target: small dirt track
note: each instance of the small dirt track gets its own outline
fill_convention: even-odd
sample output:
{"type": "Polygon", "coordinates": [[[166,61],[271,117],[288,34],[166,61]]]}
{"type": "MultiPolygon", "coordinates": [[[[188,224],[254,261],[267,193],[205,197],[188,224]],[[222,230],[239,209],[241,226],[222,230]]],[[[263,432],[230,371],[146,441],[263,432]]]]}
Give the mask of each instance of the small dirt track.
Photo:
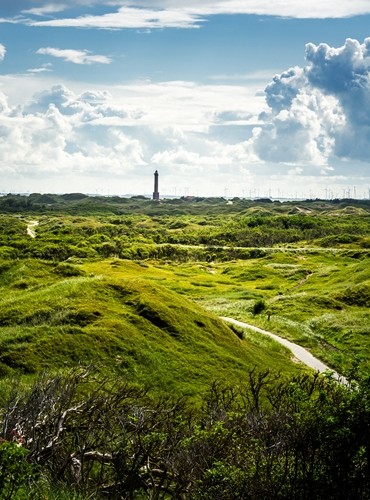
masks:
{"type": "Polygon", "coordinates": [[[29,221],[27,225],[27,235],[31,237],[31,238],[35,238],[36,236],[36,234],[34,228],[40,223],[37,221],[29,221]]]}
{"type": "Polygon", "coordinates": [[[286,347],[291,351],[294,357],[309,367],[321,373],[326,372],[332,372],[334,378],[340,382],[340,383],[347,384],[348,382],[345,378],[333,370],[316,358],[307,350],[300,346],[273,333],[255,326],[227,317],[221,317],[221,319],[227,322],[232,323],[243,328],[246,328],[262,334],[267,335],[286,347]]]}

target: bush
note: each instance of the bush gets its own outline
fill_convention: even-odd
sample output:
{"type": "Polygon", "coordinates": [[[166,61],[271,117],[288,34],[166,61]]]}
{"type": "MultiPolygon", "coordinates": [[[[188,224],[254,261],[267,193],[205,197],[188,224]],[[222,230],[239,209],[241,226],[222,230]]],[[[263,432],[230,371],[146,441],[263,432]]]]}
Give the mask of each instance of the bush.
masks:
{"type": "MultiPolygon", "coordinates": [[[[28,451],[22,447],[21,442],[15,442],[3,441],[0,445],[0,499],[25,499],[29,498],[26,491],[36,470],[35,466],[27,461],[28,451]]],[[[12,438],[17,439],[16,431],[13,431],[14,437],[12,438]]],[[[20,441],[22,438],[18,436],[20,441]]]]}
{"type": "Polygon", "coordinates": [[[185,498],[191,500],[231,500],[236,499],[309,500],[364,500],[370,498],[370,388],[369,379],[354,386],[342,386],[331,378],[317,374],[284,379],[278,374],[250,372],[246,377],[244,385],[238,388],[212,384],[200,407],[195,407],[183,399],[175,401],[153,401],[142,389],[114,381],[100,381],[87,370],[77,370],[67,375],[54,378],[45,377],[26,392],[16,389],[0,410],[3,435],[7,440],[18,439],[13,443],[5,442],[0,448],[0,499],[52,498],[50,497],[22,496],[31,478],[35,478],[35,471],[26,458],[41,467],[40,477],[47,477],[50,484],[59,484],[84,498],[185,498]]]}
{"type": "Polygon", "coordinates": [[[253,314],[256,315],[260,314],[260,313],[266,309],[266,305],[264,300],[262,299],[260,299],[256,301],[253,306],[253,314]]]}

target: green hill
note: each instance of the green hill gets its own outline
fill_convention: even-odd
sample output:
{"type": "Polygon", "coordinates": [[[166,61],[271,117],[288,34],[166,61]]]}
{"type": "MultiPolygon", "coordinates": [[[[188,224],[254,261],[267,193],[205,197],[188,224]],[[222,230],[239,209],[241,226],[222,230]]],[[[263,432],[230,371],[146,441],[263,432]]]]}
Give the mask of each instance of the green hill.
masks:
{"type": "Polygon", "coordinates": [[[194,395],[204,391],[215,379],[238,384],[253,367],[264,370],[267,366],[280,372],[303,370],[300,366],[289,363],[289,354],[281,347],[274,344],[267,351],[263,343],[252,343],[240,339],[241,334],[231,329],[214,315],[170,289],[132,274],[123,279],[89,273],[67,263],[57,265],[34,260],[15,261],[0,264],[0,292],[3,298],[0,305],[0,373],[7,375],[16,373],[33,374],[46,370],[66,368],[80,364],[95,364],[102,373],[115,373],[129,381],[147,386],[160,395],[168,393],[194,395]]]}

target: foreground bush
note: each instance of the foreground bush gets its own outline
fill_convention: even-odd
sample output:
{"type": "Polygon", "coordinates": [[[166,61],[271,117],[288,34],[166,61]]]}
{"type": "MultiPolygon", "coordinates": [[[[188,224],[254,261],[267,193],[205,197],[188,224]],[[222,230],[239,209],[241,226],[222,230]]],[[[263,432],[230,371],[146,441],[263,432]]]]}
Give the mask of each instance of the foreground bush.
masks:
{"type": "Polygon", "coordinates": [[[17,442],[12,442],[4,441],[0,443],[0,499],[29,499],[27,491],[32,483],[32,478],[36,471],[36,467],[27,460],[27,450],[17,442]]]}
{"type": "Polygon", "coordinates": [[[247,382],[240,388],[224,387],[214,383],[200,407],[194,408],[184,400],[170,401],[153,401],[144,390],[121,383],[97,380],[89,370],[76,370],[67,375],[55,377],[43,377],[28,390],[15,389],[12,394],[1,402],[1,435],[7,448],[21,454],[21,465],[13,470],[12,461],[2,461],[2,477],[7,478],[3,488],[9,488],[9,477],[15,485],[28,486],[33,498],[38,498],[36,483],[46,476],[50,483],[59,483],[61,489],[69,488],[70,498],[151,499],[181,498],[186,499],[368,499],[370,495],[370,383],[367,379],[354,387],[342,386],[331,379],[316,375],[283,380],[269,373],[250,373],[247,382]]]}

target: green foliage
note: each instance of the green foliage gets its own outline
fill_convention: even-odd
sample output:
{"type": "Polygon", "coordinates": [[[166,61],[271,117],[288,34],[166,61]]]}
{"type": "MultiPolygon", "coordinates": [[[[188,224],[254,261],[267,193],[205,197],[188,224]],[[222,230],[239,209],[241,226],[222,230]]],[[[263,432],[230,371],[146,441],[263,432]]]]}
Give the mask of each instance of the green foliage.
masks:
{"type": "Polygon", "coordinates": [[[253,306],[253,314],[256,315],[260,314],[260,313],[266,309],[266,305],[264,300],[260,299],[256,301],[253,306]]]}
{"type": "Polygon", "coordinates": [[[346,304],[351,305],[363,307],[370,307],[370,282],[366,282],[368,283],[363,283],[348,287],[337,295],[336,298],[346,304]]]}
{"type": "Polygon", "coordinates": [[[158,204],[146,199],[105,198],[89,197],[77,194],[58,196],[34,194],[27,198],[7,196],[0,199],[0,210],[13,212],[19,210],[24,214],[31,213],[33,220],[38,212],[37,238],[31,239],[26,236],[27,218],[4,215],[0,221],[4,250],[4,256],[31,257],[60,261],[71,257],[84,258],[112,257],[142,259],[150,258],[186,260],[198,259],[211,261],[216,260],[246,259],[262,257],[268,253],[267,249],[279,245],[306,246],[307,242],[323,248],[357,248],[359,257],[365,254],[369,232],[369,203],[363,202],[363,207],[344,207],[339,213],[337,204],[307,202],[298,207],[291,204],[253,202],[237,199],[230,205],[222,199],[181,200],[177,204],[172,200],[165,200],[158,204]]]}
{"type": "MultiPolygon", "coordinates": [[[[243,385],[212,384],[202,398],[201,405],[196,407],[187,399],[150,399],[145,390],[122,381],[100,378],[94,371],[78,369],[62,376],[52,377],[45,375],[27,389],[16,387],[9,397],[0,404],[3,436],[7,438],[14,435],[9,429],[17,429],[17,436],[21,436],[22,446],[8,443],[1,473],[4,477],[26,480],[22,466],[28,466],[26,489],[29,498],[60,498],[64,499],[93,498],[182,498],[216,500],[269,498],[278,500],[367,499],[370,493],[369,457],[370,453],[370,398],[368,377],[363,378],[355,385],[342,386],[328,377],[316,375],[285,378],[268,372],[249,371],[243,385]],[[60,488],[60,496],[55,496],[55,487],[60,488]],[[18,461],[11,460],[14,452],[18,461]]],[[[2,498],[28,498],[23,495],[2,498]]]]}
{"type": "Polygon", "coordinates": [[[0,259],[14,259],[19,257],[20,255],[19,251],[16,249],[10,246],[3,246],[1,247],[0,248],[0,259]]]}
{"type": "Polygon", "coordinates": [[[60,275],[64,277],[82,276],[85,274],[84,273],[81,269],[76,266],[66,263],[62,262],[64,263],[59,263],[55,268],[55,272],[60,275]]]}
{"type": "MultiPolygon", "coordinates": [[[[20,500],[29,498],[27,492],[28,488],[37,469],[36,465],[31,463],[27,460],[28,452],[19,442],[6,441],[2,440],[0,444],[0,497],[5,500],[8,499],[20,500]]],[[[16,437],[16,430],[14,432],[13,438],[16,437]]]]}
{"type": "Polygon", "coordinates": [[[370,367],[370,334],[369,201],[320,201],[297,203],[202,198],[167,200],[156,203],[143,198],[91,197],[84,195],[43,195],[35,193],[28,197],[8,195],[0,198],[0,288],[0,415],[5,442],[0,448],[5,497],[42,499],[125,498],[253,499],[257,498],[296,499],[369,499],[369,395],[367,374],[370,367]],[[304,345],[331,367],[358,380],[357,388],[339,386],[329,379],[297,377],[282,381],[284,374],[305,372],[301,365],[290,363],[290,353],[271,339],[252,332],[229,327],[218,319],[222,315],[250,322],[304,345]],[[84,385],[79,377],[61,374],[80,363],[97,365],[98,374],[84,385]],[[59,378],[43,380],[24,393],[18,381],[30,381],[46,369],[60,373],[59,378]],[[35,239],[26,234],[30,221],[38,220],[35,239]],[[267,365],[282,373],[275,376],[262,374],[267,365]],[[101,375],[114,375],[115,382],[102,383],[101,375]],[[215,384],[205,397],[208,388],[216,379],[233,387],[215,384]],[[169,395],[176,399],[170,405],[161,400],[169,395]],[[37,462],[43,470],[26,469],[37,462]],[[11,384],[18,389],[8,397],[11,384]],[[186,395],[187,404],[175,398],[186,395]]]}
{"type": "MultiPolygon", "coordinates": [[[[140,328],[148,330],[151,343],[156,328],[180,341],[184,312],[177,308],[173,313],[159,305],[155,295],[147,300],[145,286],[149,283],[188,297],[214,313],[252,322],[305,345],[336,369],[346,372],[359,351],[370,354],[365,310],[369,303],[367,285],[370,279],[367,263],[370,254],[365,244],[369,236],[369,202],[347,201],[287,203],[248,200],[200,199],[163,200],[159,203],[140,198],[101,197],[45,195],[35,193],[29,197],[7,195],[0,200],[4,212],[13,213],[21,212],[22,216],[4,215],[0,218],[3,257],[15,261],[11,268],[0,271],[1,294],[7,299],[0,313],[6,346],[12,337],[19,346],[4,354],[3,371],[18,369],[34,372],[56,361],[48,354],[45,360],[37,359],[34,349],[50,349],[54,340],[61,350],[56,365],[61,366],[64,356],[69,360],[78,359],[82,345],[82,359],[94,359],[104,345],[103,365],[108,357],[108,352],[117,342],[113,324],[118,325],[116,332],[127,331],[126,344],[138,342],[140,328]],[[141,298],[123,304],[124,315],[119,316],[117,303],[107,285],[112,280],[144,280],[139,286],[141,298]],[[37,220],[36,238],[27,237],[26,229],[31,220],[37,220]],[[265,314],[253,314],[260,300],[265,301],[265,314]],[[92,345],[86,346],[83,340],[86,335],[94,335],[92,345]],[[83,300],[76,299],[68,292],[74,287],[83,300]],[[104,264],[101,259],[114,259],[114,266],[104,264]],[[31,304],[29,312],[22,311],[24,301],[31,304]],[[94,284],[91,275],[106,277],[94,284]],[[131,267],[132,260],[145,266],[131,267]],[[14,320],[9,312],[14,306],[14,320]],[[62,341],[67,334],[69,341],[62,341]]],[[[125,361],[120,364],[132,377],[135,364],[153,360],[143,343],[142,352],[136,356],[128,355],[130,348],[125,347],[125,361]]],[[[266,356],[259,353],[254,359],[267,362],[266,356]]],[[[155,360],[162,366],[164,356],[155,360]]],[[[118,344],[123,342],[121,332],[118,344]]]]}

